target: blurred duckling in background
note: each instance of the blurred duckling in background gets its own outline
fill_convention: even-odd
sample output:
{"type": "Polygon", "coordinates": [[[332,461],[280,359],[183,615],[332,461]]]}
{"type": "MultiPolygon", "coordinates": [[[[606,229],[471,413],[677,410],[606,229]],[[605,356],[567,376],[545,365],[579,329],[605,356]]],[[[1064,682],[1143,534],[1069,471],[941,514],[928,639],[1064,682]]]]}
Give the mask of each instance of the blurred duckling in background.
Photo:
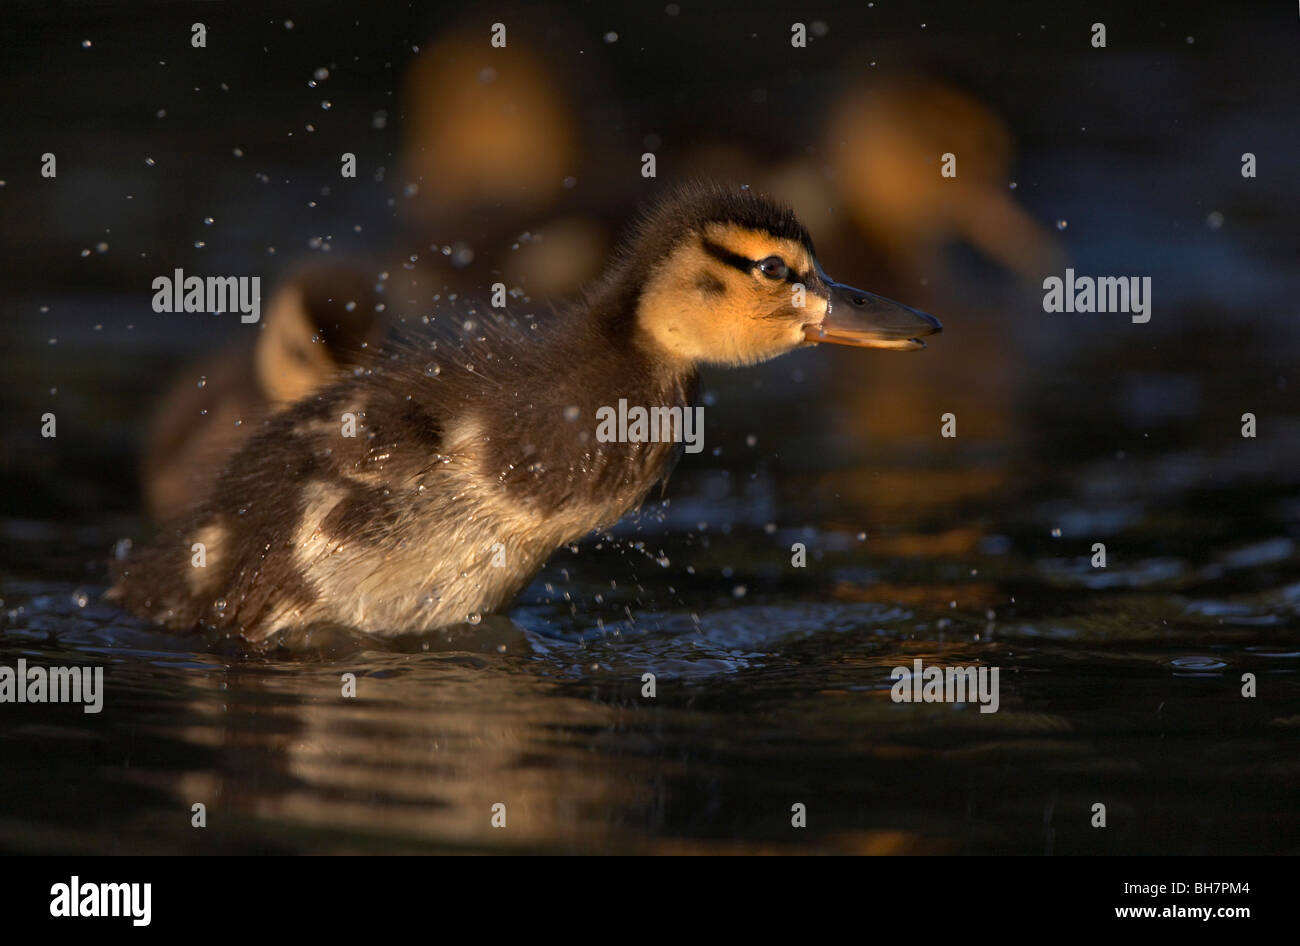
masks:
{"type": "Polygon", "coordinates": [[[484,30],[464,28],[443,33],[415,59],[404,78],[403,179],[420,183],[409,204],[410,213],[432,226],[470,219],[479,214],[510,217],[509,226],[550,206],[561,193],[563,179],[573,171],[578,155],[576,122],[571,105],[542,55],[534,51],[518,30],[506,48],[490,48],[484,30]]]}
{"type": "MultiPolygon", "coordinates": [[[[416,186],[404,206],[408,233],[446,246],[445,257],[416,266],[413,275],[397,277],[434,291],[447,288],[481,291],[498,278],[510,287],[525,286],[530,294],[542,297],[569,295],[598,274],[611,239],[598,221],[567,206],[580,175],[588,193],[600,189],[593,163],[584,150],[576,95],[567,76],[534,45],[541,33],[514,28],[505,48],[490,47],[482,23],[445,31],[420,53],[404,77],[401,175],[416,186]]],[[[554,42],[566,32],[548,19],[545,33],[554,42]]],[[[429,291],[407,293],[428,303],[429,291]]],[[[592,107],[590,90],[584,101],[592,107]]]]}
{"type": "Polygon", "coordinates": [[[1009,179],[1014,149],[1010,132],[990,109],[964,91],[931,79],[901,78],[881,83],[856,83],[837,96],[828,112],[825,129],[825,152],[839,198],[857,227],[887,254],[908,280],[922,271],[933,271],[944,244],[961,240],[1026,280],[1036,281],[1054,268],[1060,252],[1051,236],[1013,200],[1009,179]],[[955,176],[945,177],[940,173],[942,154],[954,155],[955,176]]]}
{"type": "Polygon", "coordinates": [[[187,372],[164,397],[147,436],[142,467],[143,492],[149,513],[156,522],[173,522],[210,491],[225,462],[266,416],[313,393],[345,367],[357,363],[367,346],[381,340],[386,329],[374,277],[359,266],[336,262],[300,266],[280,282],[269,303],[259,332],[187,372]]]}
{"type": "MultiPolygon", "coordinates": [[[[993,111],[969,93],[933,79],[902,77],[880,82],[850,84],[829,106],[823,144],[840,203],[872,254],[892,270],[891,291],[915,293],[923,283],[932,288],[926,297],[965,309],[955,340],[936,355],[928,385],[889,365],[852,391],[835,376],[836,395],[854,407],[841,432],[882,442],[935,442],[944,413],[954,414],[962,444],[1014,442],[1025,427],[1017,416],[1021,329],[1013,324],[1014,305],[989,303],[994,297],[986,284],[980,292],[971,292],[970,280],[989,277],[966,273],[964,285],[957,285],[945,251],[952,243],[964,242],[1021,279],[1020,294],[1057,268],[1062,253],[1054,237],[1019,205],[1010,186],[1014,149],[1010,132],[993,111]],[[945,153],[954,157],[955,177],[941,175],[945,153]]],[[[976,494],[996,486],[996,477],[965,476],[960,484],[934,485],[931,495],[976,494]]],[[[893,494],[905,505],[922,489],[893,494]]]]}
{"type": "Polygon", "coordinates": [[[809,234],[793,213],[744,188],[697,185],[675,191],[647,214],[581,301],[545,324],[494,320],[450,345],[415,339],[374,356],[367,369],[350,373],[267,420],[229,462],[201,505],[185,522],[117,564],[110,598],[176,631],[201,629],[262,644],[280,631],[338,624],[378,635],[433,630],[507,605],[557,548],[616,521],[665,478],[680,452],[685,413],[693,403],[700,365],[750,365],[817,342],[902,350],[922,348],[920,338],[941,330],[935,318],[828,278],[817,260],[809,234]],[[598,413],[622,404],[678,413],[671,436],[599,437],[598,413]],[[192,564],[196,542],[204,548],[205,568],[192,564]]]}

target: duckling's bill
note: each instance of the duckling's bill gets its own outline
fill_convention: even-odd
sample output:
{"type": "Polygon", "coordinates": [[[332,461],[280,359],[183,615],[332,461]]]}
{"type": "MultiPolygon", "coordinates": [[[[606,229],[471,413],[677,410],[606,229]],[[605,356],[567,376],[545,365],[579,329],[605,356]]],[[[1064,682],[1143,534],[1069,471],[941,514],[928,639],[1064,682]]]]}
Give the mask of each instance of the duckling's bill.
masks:
{"type": "Polygon", "coordinates": [[[922,349],[927,346],[919,338],[941,332],[942,324],[932,316],[889,299],[846,285],[830,283],[825,317],[821,322],[805,327],[805,337],[811,345],[824,342],[854,347],[873,348],[905,351],[922,349]]]}

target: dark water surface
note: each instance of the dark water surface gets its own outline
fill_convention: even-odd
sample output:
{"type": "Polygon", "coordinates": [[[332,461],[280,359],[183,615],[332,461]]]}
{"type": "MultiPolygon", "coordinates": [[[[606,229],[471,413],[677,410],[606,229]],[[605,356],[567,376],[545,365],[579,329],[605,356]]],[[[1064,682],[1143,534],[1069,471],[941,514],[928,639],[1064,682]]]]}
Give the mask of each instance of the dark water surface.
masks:
{"type": "MultiPolygon", "coordinates": [[[[893,522],[860,538],[848,521],[868,522],[872,501],[853,501],[807,526],[765,520],[780,483],[770,476],[720,485],[708,474],[674,484],[683,498],[555,558],[508,616],[386,646],[341,634],[294,642],[294,652],[244,656],[163,635],[94,600],[103,584],[34,577],[30,562],[93,560],[119,537],[113,528],[6,520],[2,663],[89,664],[106,667],[105,711],[96,717],[71,706],[5,705],[0,843],[9,850],[126,851],[753,851],[1090,853],[1293,852],[1300,837],[1300,561],[1292,538],[1300,513],[1300,484],[1272,485],[1238,456],[1160,454],[1116,460],[999,491],[996,503],[972,500],[928,506],[924,523],[893,522]],[[1000,711],[890,701],[890,669],[918,658],[943,665],[1000,667],[1000,711]],[[712,529],[691,520],[690,495],[713,496],[712,529]],[[1109,544],[1108,568],[1088,564],[1094,538],[1109,544]],[[792,542],[810,549],[807,569],[789,567],[792,542]],[[1109,828],[1088,827],[1093,803],[1107,805],[1109,828]],[[793,803],[808,805],[808,828],[788,826],[793,803]],[[189,827],[194,802],[208,805],[209,827],[189,827]],[[357,698],[340,698],[342,673],[357,674],[357,698]],[[1242,673],[1257,675],[1258,697],[1240,697],[1242,673]],[[489,826],[494,803],[507,804],[508,828],[489,826]],[[640,697],[642,673],[657,675],[657,698],[640,697]]],[[[860,470],[849,477],[921,496],[944,474],[860,470]]]]}
{"type": "MultiPolygon", "coordinates": [[[[134,482],[143,425],[166,382],[240,331],[230,320],[172,319],[148,311],[148,277],[172,267],[235,272],[307,252],[309,236],[365,222],[364,243],[390,213],[380,195],[332,203],[298,181],[310,154],[249,146],[257,120],[274,133],[323,118],[309,67],[347,59],[350,26],[298,24],[315,45],[298,60],[250,27],[245,69],[205,59],[205,78],[164,83],[117,58],[107,85],[72,70],[56,104],[18,115],[28,144],[55,124],[71,135],[88,93],[114,124],[97,172],[73,169],[55,207],[7,164],[0,190],[5,359],[0,519],[0,664],[102,665],[107,691],[101,715],[64,705],[0,704],[0,848],[14,852],[796,852],[1081,854],[1300,853],[1300,448],[1296,94],[1293,35],[1168,8],[1098,66],[1085,41],[1052,45],[1092,15],[1082,6],[1075,21],[931,17],[926,33],[901,12],[884,27],[830,16],[829,44],[855,29],[885,66],[911,49],[973,77],[1022,139],[1015,193],[1082,274],[1151,275],[1154,317],[1045,314],[1037,284],[1020,285],[959,250],[898,292],[944,319],[945,331],[921,354],[806,351],[758,368],[706,374],[707,448],[676,471],[665,495],[612,532],[559,552],[508,613],[435,635],[381,642],[325,631],[263,655],[164,634],[100,601],[114,544],[147,535],[134,482]],[[890,671],[914,661],[1000,668],[1000,709],[892,702],[890,671]],[[225,116],[215,82],[238,76],[308,97],[259,97],[257,118],[225,116]],[[112,215],[151,201],[168,209],[153,225],[112,215]],[[39,439],[39,416],[59,411],[58,442],[39,439]],[[1240,178],[1240,152],[1260,152],[1260,178],[1240,178]],[[190,85],[203,85],[212,112],[184,107],[190,85]],[[939,414],[957,413],[958,438],[939,438],[939,414]],[[167,173],[147,171],[143,155],[172,154],[167,173]],[[193,804],[207,805],[207,828],[190,827],[193,804]],[[807,805],[807,828],[791,828],[793,804],[807,805]],[[1258,437],[1240,436],[1245,412],[1257,415],[1258,437]],[[340,696],[344,673],[356,674],[356,698],[340,696]],[[1090,565],[1096,542],[1107,546],[1107,568],[1090,565]],[[643,673],[656,675],[656,698],[641,696],[643,673]],[[1107,827],[1090,826],[1094,804],[1106,805],[1107,827]],[[507,828],[491,826],[495,804],[506,804],[507,828]],[[806,546],[807,567],[791,567],[794,544],[806,546]],[[1245,673],[1256,676],[1257,696],[1241,696],[1245,673]]],[[[612,129],[657,130],[691,92],[740,116],[769,65],[757,60],[731,90],[694,58],[680,92],[651,99],[634,23],[620,23],[624,112],[597,117],[612,129]]],[[[393,109],[380,63],[436,24],[358,30],[355,41],[376,76],[348,87],[336,68],[333,115],[393,109]]],[[[112,56],[107,19],[60,25],[29,11],[33,32],[71,70],[83,32],[112,56]]],[[[773,106],[825,90],[836,74],[832,56],[770,84],[773,106]]],[[[869,262],[842,255],[836,273],[869,272],[869,262]]]]}

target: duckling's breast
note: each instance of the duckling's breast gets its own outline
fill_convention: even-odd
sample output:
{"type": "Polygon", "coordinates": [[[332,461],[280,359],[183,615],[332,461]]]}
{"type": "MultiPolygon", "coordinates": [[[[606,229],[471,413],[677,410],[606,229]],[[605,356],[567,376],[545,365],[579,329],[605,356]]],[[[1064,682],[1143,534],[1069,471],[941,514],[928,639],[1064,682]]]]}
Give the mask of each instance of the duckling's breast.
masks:
{"type": "Polygon", "coordinates": [[[614,522],[637,503],[654,480],[627,475],[618,489],[603,493],[554,485],[568,478],[568,469],[534,470],[526,481],[501,475],[487,449],[492,440],[481,417],[470,414],[451,428],[434,464],[414,478],[395,484],[381,473],[344,472],[338,477],[319,477],[302,485],[301,518],[292,538],[294,564],[307,585],[317,590],[316,600],[306,609],[287,601],[269,624],[292,624],[328,621],[392,633],[441,627],[503,606],[526,585],[556,548],[614,522]]]}

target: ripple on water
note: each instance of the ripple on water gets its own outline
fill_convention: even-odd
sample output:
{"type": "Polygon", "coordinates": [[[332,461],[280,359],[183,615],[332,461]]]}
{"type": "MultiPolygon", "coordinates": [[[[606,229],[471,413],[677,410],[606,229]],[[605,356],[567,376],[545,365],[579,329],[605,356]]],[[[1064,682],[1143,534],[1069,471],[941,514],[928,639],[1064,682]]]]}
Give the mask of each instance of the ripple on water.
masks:
{"type": "Polygon", "coordinates": [[[1175,676],[1184,677],[1214,677],[1221,676],[1221,672],[1229,666],[1226,662],[1216,657],[1203,655],[1191,655],[1172,658],[1167,662],[1175,671],[1175,676]]]}

